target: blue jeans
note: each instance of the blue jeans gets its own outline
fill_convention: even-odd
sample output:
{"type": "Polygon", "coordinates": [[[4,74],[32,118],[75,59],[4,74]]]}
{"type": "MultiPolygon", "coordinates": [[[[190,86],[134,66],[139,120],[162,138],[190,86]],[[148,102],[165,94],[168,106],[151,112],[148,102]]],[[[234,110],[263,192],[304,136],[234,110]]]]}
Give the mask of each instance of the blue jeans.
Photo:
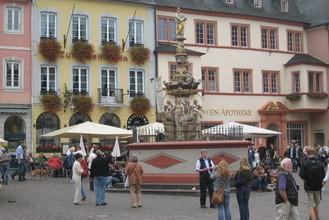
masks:
{"type": "Polygon", "coordinates": [[[107,177],[107,180],[106,187],[113,187],[113,182],[115,184],[120,182],[120,181],[117,177],[109,176],[111,177],[107,177]]]}
{"type": "Polygon", "coordinates": [[[5,165],[0,165],[1,177],[3,181],[4,184],[8,184],[9,176],[8,178],[9,165],[7,164],[5,165]]]}
{"type": "Polygon", "coordinates": [[[81,179],[81,194],[82,198],[86,198],[86,195],[83,187],[83,183],[81,179]]]}
{"type": "Polygon", "coordinates": [[[231,220],[230,205],[230,192],[224,192],[224,202],[220,204],[219,203],[218,210],[218,220],[231,220]]]}
{"type": "Polygon", "coordinates": [[[258,190],[265,190],[267,185],[265,177],[257,177],[257,179],[254,179],[253,182],[253,189],[258,190]]]}
{"type": "Polygon", "coordinates": [[[249,220],[249,202],[250,190],[248,189],[238,189],[236,193],[238,203],[240,214],[240,220],[249,220]]]}
{"type": "Polygon", "coordinates": [[[105,203],[105,195],[106,181],[106,177],[100,176],[98,177],[94,177],[94,189],[96,193],[96,204],[100,204],[105,203]]]}

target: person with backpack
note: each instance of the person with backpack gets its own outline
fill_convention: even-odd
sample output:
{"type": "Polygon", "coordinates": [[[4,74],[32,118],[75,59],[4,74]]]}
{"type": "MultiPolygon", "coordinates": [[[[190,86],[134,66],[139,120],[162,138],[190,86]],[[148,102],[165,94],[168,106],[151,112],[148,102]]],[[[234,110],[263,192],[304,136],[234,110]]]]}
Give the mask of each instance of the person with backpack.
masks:
{"type": "Polygon", "coordinates": [[[72,170],[73,164],[75,161],[75,156],[74,151],[75,153],[75,147],[71,147],[67,153],[67,155],[63,163],[63,166],[66,170],[69,178],[72,179],[72,170]]]}
{"type": "Polygon", "coordinates": [[[323,181],[325,177],[325,169],[324,164],[320,160],[315,157],[315,151],[314,147],[310,146],[309,146],[307,150],[307,160],[306,158],[303,165],[301,168],[299,175],[304,181],[304,188],[308,196],[309,200],[309,205],[310,219],[313,220],[318,220],[319,218],[319,212],[318,208],[320,203],[321,196],[321,192],[323,181]]]}
{"type": "Polygon", "coordinates": [[[208,189],[210,205],[211,208],[215,208],[215,207],[211,202],[212,197],[214,189],[213,181],[210,179],[210,175],[215,166],[214,165],[213,161],[208,157],[208,153],[206,149],[202,149],[201,152],[201,157],[197,160],[196,165],[196,170],[199,174],[200,188],[200,207],[203,208],[207,208],[206,203],[206,197],[207,187],[208,189]]]}

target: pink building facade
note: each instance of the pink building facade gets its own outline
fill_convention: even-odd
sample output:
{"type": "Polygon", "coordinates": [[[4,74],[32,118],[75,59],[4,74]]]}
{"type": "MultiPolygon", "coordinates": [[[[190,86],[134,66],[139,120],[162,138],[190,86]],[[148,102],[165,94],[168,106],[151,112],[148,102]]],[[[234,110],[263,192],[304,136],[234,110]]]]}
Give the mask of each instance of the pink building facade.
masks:
{"type": "Polygon", "coordinates": [[[20,143],[25,143],[29,147],[31,143],[31,70],[32,61],[31,54],[31,14],[32,4],[31,0],[0,0],[0,31],[0,117],[0,136],[8,141],[11,151],[20,143]]]}

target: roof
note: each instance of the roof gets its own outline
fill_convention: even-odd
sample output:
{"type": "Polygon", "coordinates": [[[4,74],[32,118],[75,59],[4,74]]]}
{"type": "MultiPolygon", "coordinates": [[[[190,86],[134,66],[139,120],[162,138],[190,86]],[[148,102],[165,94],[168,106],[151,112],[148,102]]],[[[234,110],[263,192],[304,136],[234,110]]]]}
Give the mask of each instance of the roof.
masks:
{"type": "Polygon", "coordinates": [[[154,0],[108,0],[111,1],[126,2],[128,3],[139,4],[151,5],[155,5],[155,4],[154,0]]]}
{"type": "Polygon", "coordinates": [[[310,55],[306,54],[296,54],[284,65],[287,66],[302,64],[316,65],[323,66],[328,66],[328,64],[310,55]]]}
{"type": "Polygon", "coordinates": [[[329,24],[329,0],[295,0],[297,4],[299,10],[302,16],[311,24],[310,27],[317,26],[325,24],[329,24]]]}
{"type": "MultiPolygon", "coordinates": [[[[155,49],[155,53],[176,53],[176,47],[175,45],[167,44],[162,44],[160,43],[155,49]]],[[[186,52],[190,55],[200,56],[204,55],[204,53],[192,50],[186,49],[186,52]]]]}
{"type": "Polygon", "coordinates": [[[269,18],[295,22],[307,23],[303,17],[300,13],[295,1],[297,0],[289,0],[289,12],[281,12],[280,0],[263,0],[263,8],[254,8],[250,0],[235,0],[235,5],[233,6],[226,5],[223,0],[174,0],[176,1],[168,0],[154,0],[157,6],[174,7],[180,7],[184,9],[189,9],[201,11],[214,12],[226,13],[244,15],[269,18]]]}

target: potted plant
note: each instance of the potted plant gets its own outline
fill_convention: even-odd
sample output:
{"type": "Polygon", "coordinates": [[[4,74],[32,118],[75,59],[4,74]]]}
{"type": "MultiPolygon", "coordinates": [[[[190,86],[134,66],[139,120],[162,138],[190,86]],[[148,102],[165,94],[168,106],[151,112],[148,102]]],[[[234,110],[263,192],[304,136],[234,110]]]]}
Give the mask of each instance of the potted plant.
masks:
{"type": "Polygon", "coordinates": [[[61,100],[60,96],[59,96],[55,93],[48,93],[41,96],[41,103],[43,104],[43,108],[48,111],[55,112],[59,111],[61,108],[61,100]]]}
{"type": "Polygon", "coordinates": [[[55,63],[60,55],[61,51],[61,46],[59,42],[55,39],[51,38],[50,38],[41,39],[41,40],[39,44],[39,52],[47,61],[51,63],[55,63]]]}
{"type": "Polygon", "coordinates": [[[301,94],[299,93],[291,93],[287,95],[286,94],[286,98],[290,101],[295,101],[300,99],[301,98],[301,94]]]}
{"type": "Polygon", "coordinates": [[[149,111],[151,107],[149,99],[145,98],[147,97],[135,97],[131,100],[130,104],[130,108],[132,112],[138,115],[144,115],[149,111]]]}
{"type": "Polygon", "coordinates": [[[324,99],[328,97],[328,94],[324,92],[311,92],[307,93],[308,97],[318,99],[324,99]]]}
{"type": "Polygon", "coordinates": [[[102,50],[102,54],[103,58],[109,62],[110,63],[117,63],[121,58],[121,48],[117,45],[114,43],[109,42],[104,44],[103,43],[102,50]]]}
{"type": "Polygon", "coordinates": [[[149,58],[150,51],[149,49],[144,47],[140,45],[136,45],[132,47],[131,46],[129,53],[130,51],[130,55],[133,62],[138,65],[143,65],[149,58]]]}
{"type": "Polygon", "coordinates": [[[72,50],[72,56],[79,61],[79,62],[84,63],[87,61],[91,60],[94,50],[92,45],[85,41],[77,41],[73,43],[72,50]]]}
{"type": "Polygon", "coordinates": [[[72,98],[72,103],[74,107],[74,111],[79,112],[85,114],[89,114],[93,109],[93,105],[94,107],[91,97],[87,96],[76,96],[72,98]]]}

